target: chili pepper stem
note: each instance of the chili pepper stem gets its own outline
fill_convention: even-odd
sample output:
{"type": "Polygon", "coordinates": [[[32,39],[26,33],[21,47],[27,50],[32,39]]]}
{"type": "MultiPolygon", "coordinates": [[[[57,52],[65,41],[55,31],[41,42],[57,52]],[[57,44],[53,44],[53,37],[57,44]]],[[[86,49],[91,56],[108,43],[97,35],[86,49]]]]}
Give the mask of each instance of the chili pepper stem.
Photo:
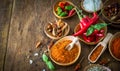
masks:
{"type": "Polygon", "coordinates": [[[78,11],[76,7],[75,10],[81,22],[82,18],[82,14],[81,16],[79,12],[78,11]]]}

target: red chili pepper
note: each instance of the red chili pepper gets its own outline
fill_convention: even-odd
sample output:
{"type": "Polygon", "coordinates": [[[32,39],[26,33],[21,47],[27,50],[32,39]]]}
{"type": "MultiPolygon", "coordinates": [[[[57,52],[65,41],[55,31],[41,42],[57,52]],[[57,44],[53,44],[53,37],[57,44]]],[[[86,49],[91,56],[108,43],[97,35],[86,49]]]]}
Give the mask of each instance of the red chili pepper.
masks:
{"type": "Polygon", "coordinates": [[[95,36],[88,36],[88,40],[91,42],[95,41],[95,36]]]}
{"type": "Polygon", "coordinates": [[[76,11],[73,9],[71,11],[70,9],[68,16],[74,15],[72,14],[76,11]]]}
{"type": "Polygon", "coordinates": [[[98,21],[99,17],[97,13],[95,11],[93,14],[93,17],[90,19],[95,21],[92,23],[94,24],[98,21]]]}
{"type": "Polygon", "coordinates": [[[82,27],[80,30],[81,31],[76,32],[78,33],[73,34],[73,36],[77,36],[83,34],[85,31],[86,33],[86,31],[90,26],[96,22],[97,22],[98,18],[99,18],[96,12],[95,13],[94,11],[93,16],[91,19],[87,17],[86,18],[82,18],[81,22],[80,23],[82,27]],[[84,23],[85,26],[83,26],[84,23]]]}
{"type": "Polygon", "coordinates": [[[85,32],[86,32],[87,29],[92,25],[94,21],[93,20],[89,20],[91,21],[85,24],[88,24],[79,30],[81,31],[76,32],[78,33],[73,34],[73,36],[77,36],[83,34],[85,32]]]}
{"type": "Polygon", "coordinates": [[[71,5],[67,2],[65,2],[65,6],[71,5]]]}
{"type": "Polygon", "coordinates": [[[79,24],[80,24],[80,27],[81,29],[87,25],[87,24],[90,20],[91,19],[87,16],[86,16],[83,18],[82,19],[79,24]]]}
{"type": "Polygon", "coordinates": [[[66,2],[59,2],[58,6],[59,6],[63,9],[64,9],[66,2]]]}
{"type": "Polygon", "coordinates": [[[87,42],[91,42],[84,33],[82,36],[85,41],[87,42]]]}

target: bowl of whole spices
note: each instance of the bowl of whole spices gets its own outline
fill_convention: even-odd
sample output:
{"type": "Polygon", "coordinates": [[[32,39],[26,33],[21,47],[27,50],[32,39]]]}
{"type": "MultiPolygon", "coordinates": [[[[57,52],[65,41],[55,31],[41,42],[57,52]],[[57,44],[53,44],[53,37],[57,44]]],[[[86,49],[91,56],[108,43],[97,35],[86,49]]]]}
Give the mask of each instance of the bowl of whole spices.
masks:
{"type": "Polygon", "coordinates": [[[118,61],[120,61],[120,32],[115,33],[114,35],[111,39],[109,43],[109,51],[112,57],[118,61]]]}
{"type": "Polygon", "coordinates": [[[119,25],[120,23],[120,0],[114,1],[115,0],[111,1],[108,1],[104,7],[103,8],[102,14],[104,18],[108,21],[112,23],[114,23],[114,25],[119,25]]]}
{"type": "Polygon", "coordinates": [[[76,13],[74,9],[75,7],[75,6],[72,2],[63,0],[64,1],[58,1],[54,4],[53,8],[53,12],[55,16],[61,19],[63,19],[71,17],[74,15],[76,14],[74,13],[76,13]]]}
{"type": "Polygon", "coordinates": [[[65,22],[60,19],[61,20],[55,20],[57,21],[50,22],[44,26],[44,31],[47,36],[52,39],[59,39],[64,36],[65,36],[69,33],[70,29],[69,25],[65,22]]]}
{"type": "Polygon", "coordinates": [[[81,51],[81,46],[79,41],[76,42],[71,50],[67,50],[65,47],[70,43],[74,40],[72,39],[76,39],[75,38],[74,36],[66,36],[62,38],[55,43],[49,50],[50,57],[53,62],[59,65],[64,66],[68,66],[74,64],[78,59],[80,55],[81,51]]]}

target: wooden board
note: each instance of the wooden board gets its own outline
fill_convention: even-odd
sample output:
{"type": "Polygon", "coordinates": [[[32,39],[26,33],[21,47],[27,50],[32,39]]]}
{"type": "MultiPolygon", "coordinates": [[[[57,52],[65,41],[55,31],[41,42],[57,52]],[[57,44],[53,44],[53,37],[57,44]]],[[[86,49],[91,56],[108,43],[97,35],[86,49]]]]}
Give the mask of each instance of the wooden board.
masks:
{"type": "MultiPolygon", "coordinates": [[[[7,50],[5,62],[4,71],[41,71],[44,69],[46,69],[46,71],[50,71],[47,67],[45,63],[42,61],[41,56],[43,52],[43,51],[47,49],[47,45],[51,39],[48,38],[45,34],[43,30],[45,24],[46,24],[50,21],[54,21],[56,17],[54,15],[52,11],[53,4],[58,0],[13,0],[13,11],[11,17],[10,28],[9,32],[7,50]],[[42,44],[40,48],[35,48],[35,46],[38,41],[41,41],[42,44]],[[33,63],[31,64],[30,65],[29,60],[33,60],[33,63]],[[40,54],[38,56],[34,56],[35,52],[36,53],[40,54]]],[[[74,64],[70,66],[65,67],[59,66],[53,63],[55,65],[56,69],[56,71],[73,71],[74,68],[77,63],[78,62],[79,62],[82,56],[85,56],[85,58],[83,62],[81,63],[82,65],[81,71],[83,71],[84,67],[88,65],[89,63],[87,57],[90,52],[95,46],[91,46],[87,45],[82,42],[81,41],[82,48],[82,52],[80,57],[78,61],[74,64]]],[[[112,69],[116,71],[119,71],[120,63],[116,61],[117,62],[113,62],[114,60],[110,55],[108,50],[100,57],[102,58],[106,57],[111,59],[111,63],[110,64],[112,69]]],[[[68,22],[71,28],[70,34],[73,34],[73,30],[76,25],[77,24],[79,23],[79,19],[78,19],[77,15],[74,16],[68,19],[63,20],[67,22],[68,22]]],[[[119,31],[119,29],[111,30],[111,26],[109,29],[108,27],[109,32],[114,33],[118,31],[119,31]]],[[[79,6],[79,1],[75,0],[71,0],[72,2],[78,6],[79,6]]]]}
{"type": "Polygon", "coordinates": [[[0,0],[0,71],[3,71],[4,65],[5,60],[4,62],[6,54],[7,43],[8,33],[10,21],[11,12],[12,4],[12,0],[0,0]]]}

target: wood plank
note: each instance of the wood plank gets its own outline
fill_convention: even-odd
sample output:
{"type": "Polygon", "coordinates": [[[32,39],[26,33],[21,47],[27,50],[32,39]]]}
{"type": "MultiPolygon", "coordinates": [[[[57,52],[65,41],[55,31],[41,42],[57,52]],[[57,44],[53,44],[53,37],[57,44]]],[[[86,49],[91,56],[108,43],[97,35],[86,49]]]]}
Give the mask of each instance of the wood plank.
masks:
{"type": "MultiPolygon", "coordinates": [[[[10,26],[9,37],[8,42],[6,58],[5,63],[5,71],[42,71],[42,69],[46,69],[46,71],[50,71],[49,70],[41,59],[42,52],[46,49],[47,49],[46,45],[48,44],[50,40],[45,34],[43,30],[44,29],[44,25],[48,23],[49,21],[53,21],[55,18],[55,17],[52,11],[53,4],[59,0],[15,0],[14,3],[13,11],[10,26]],[[42,41],[42,44],[40,48],[37,49],[36,50],[35,45],[38,41],[42,41]],[[37,57],[34,56],[34,53],[37,53],[35,52],[39,53],[39,56],[37,57]],[[29,61],[30,59],[33,60],[33,64],[29,64],[29,61]]],[[[80,60],[81,56],[85,56],[85,58],[84,62],[81,63],[83,67],[82,67],[81,71],[83,71],[84,67],[88,65],[89,63],[87,56],[94,47],[95,46],[90,46],[85,44],[81,42],[82,48],[82,52],[80,57],[78,61],[74,64],[70,66],[66,67],[59,66],[54,63],[53,64],[55,65],[56,69],[56,71],[73,71],[74,66],[76,65],[79,60],[80,60]]],[[[77,23],[78,25],[79,20],[77,16],[77,15],[74,16],[68,19],[63,20],[67,22],[68,22],[71,28],[71,31],[69,35],[73,33],[73,30],[76,25],[77,23]]],[[[79,6],[79,4],[77,0],[71,0],[73,3],[79,6]]],[[[114,33],[112,32],[120,31],[116,29],[115,31],[110,30],[110,32],[114,33]]],[[[114,64],[115,66],[118,66],[120,65],[116,62],[114,64]]],[[[116,68],[115,71],[119,71],[118,67],[117,67],[116,68]]],[[[105,53],[108,55],[109,53],[110,52],[105,53]]],[[[111,59],[113,60],[114,59],[110,58],[111,59]]],[[[113,67],[115,68],[114,66],[111,67],[113,67]]],[[[108,56],[110,57],[110,55],[108,56]]]]}
{"type": "Polygon", "coordinates": [[[10,21],[11,12],[12,4],[12,0],[2,0],[4,1],[0,0],[0,71],[3,71],[4,66],[5,54],[6,56],[7,43],[8,33],[10,21]]]}

